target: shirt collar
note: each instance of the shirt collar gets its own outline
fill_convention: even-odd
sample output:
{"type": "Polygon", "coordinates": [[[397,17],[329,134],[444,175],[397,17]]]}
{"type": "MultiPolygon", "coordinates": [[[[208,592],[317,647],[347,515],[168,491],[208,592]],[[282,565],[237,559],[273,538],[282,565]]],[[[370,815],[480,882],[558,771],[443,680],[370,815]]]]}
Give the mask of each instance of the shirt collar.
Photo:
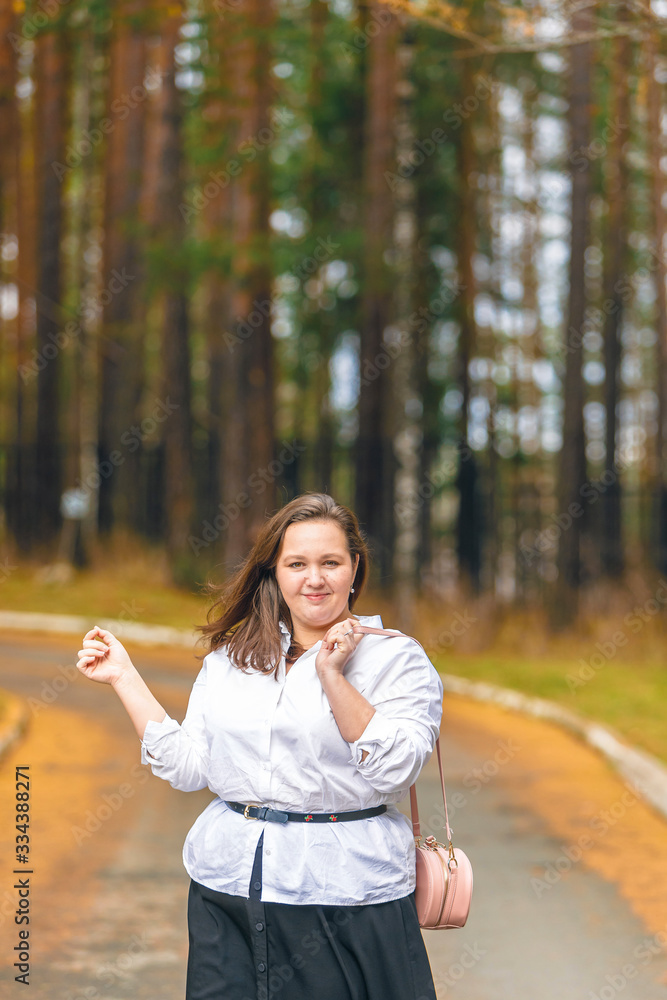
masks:
{"type": "MultiPolygon", "coordinates": [[[[384,628],[381,617],[378,613],[377,615],[356,615],[360,622],[362,624],[380,628],[384,628]]],[[[281,632],[286,634],[291,637],[291,633],[283,620],[279,620],[279,625],[281,632]]]]}

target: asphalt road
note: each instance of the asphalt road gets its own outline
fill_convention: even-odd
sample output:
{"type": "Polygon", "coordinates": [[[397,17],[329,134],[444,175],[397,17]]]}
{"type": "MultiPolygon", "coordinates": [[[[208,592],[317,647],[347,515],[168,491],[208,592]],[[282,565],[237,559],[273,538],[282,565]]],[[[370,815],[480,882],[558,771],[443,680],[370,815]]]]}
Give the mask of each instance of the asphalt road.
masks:
{"type": "MultiPolygon", "coordinates": [[[[0,798],[3,820],[0,832],[0,995],[45,1000],[182,1000],[188,936],[185,915],[188,880],[180,859],[184,836],[212,793],[178,793],[139,765],[139,745],[131,725],[109,687],[88,682],[73,669],[78,638],[0,633],[0,685],[31,700],[31,728],[22,743],[10,751],[0,767],[0,798]],[[30,766],[31,822],[30,907],[30,992],[14,981],[15,948],[20,942],[14,918],[18,897],[15,854],[13,797],[16,766],[30,766]]],[[[599,833],[593,849],[576,853],[576,829],[585,830],[600,787],[577,795],[584,811],[580,816],[565,794],[572,781],[559,776],[563,750],[549,745],[551,729],[547,724],[531,738],[511,713],[485,714],[464,700],[449,696],[441,738],[455,840],[473,861],[475,885],[471,915],[464,929],[424,933],[440,1000],[605,1000],[667,1000],[667,920],[662,902],[665,882],[653,887],[667,859],[667,824],[663,849],[643,846],[646,885],[640,900],[626,890],[621,877],[604,877],[600,871],[615,872],[617,835],[635,836],[625,822],[658,823],[628,805],[606,838],[599,833]],[[566,789],[554,813],[554,782],[559,778],[566,789]],[[529,749],[528,739],[535,738],[540,753],[529,749]]],[[[185,650],[130,648],[135,663],[171,715],[181,719],[199,662],[185,650]]],[[[432,760],[419,782],[422,824],[437,835],[442,832],[442,807],[438,805],[437,765],[432,760]]],[[[625,788],[617,781],[617,800],[625,788]]]]}

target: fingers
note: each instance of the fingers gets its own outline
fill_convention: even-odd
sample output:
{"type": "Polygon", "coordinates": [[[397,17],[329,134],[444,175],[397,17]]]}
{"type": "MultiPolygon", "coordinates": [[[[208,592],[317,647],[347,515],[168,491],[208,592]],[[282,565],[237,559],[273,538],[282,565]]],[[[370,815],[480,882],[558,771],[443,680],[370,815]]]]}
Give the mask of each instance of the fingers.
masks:
{"type": "Polygon", "coordinates": [[[78,651],[77,655],[79,659],[77,666],[89,666],[97,663],[109,652],[110,646],[97,639],[84,637],[83,644],[83,648],[78,651]]]}
{"type": "Polygon", "coordinates": [[[109,631],[100,627],[96,626],[94,631],[105,639],[104,640],[108,642],[114,639],[113,634],[109,631]]]}
{"type": "Polygon", "coordinates": [[[105,654],[100,651],[92,651],[89,649],[83,649],[78,651],[77,656],[81,659],[86,659],[91,662],[95,662],[99,659],[103,658],[105,654]]]}
{"type": "Polygon", "coordinates": [[[345,641],[350,642],[356,646],[363,637],[363,633],[355,633],[353,630],[354,626],[360,624],[359,620],[355,618],[349,618],[337,623],[328,630],[323,641],[324,646],[334,648],[336,645],[341,646],[345,641]]]}
{"type": "Polygon", "coordinates": [[[86,633],[82,641],[82,648],[77,652],[78,659],[76,665],[80,672],[90,677],[97,672],[95,668],[101,667],[107,655],[111,652],[112,644],[116,641],[112,633],[96,625],[86,633]]]}
{"type": "Polygon", "coordinates": [[[84,639],[94,638],[96,636],[103,638],[108,645],[114,638],[113,634],[107,630],[103,629],[98,626],[95,626],[85,634],[84,639]]]}
{"type": "Polygon", "coordinates": [[[354,626],[361,623],[355,618],[348,618],[345,623],[349,627],[346,630],[346,638],[350,639],[356,643],[359,639],[363,638],[363,633],[354,633],[354,626]]]}
{"type": "Polygon", "coordinates": [[[84,639],[83,647],[78,654],[80,656],[88,656],[94,653],[103,656],[109,652],[110,647],[96,640],[84,639]]]}

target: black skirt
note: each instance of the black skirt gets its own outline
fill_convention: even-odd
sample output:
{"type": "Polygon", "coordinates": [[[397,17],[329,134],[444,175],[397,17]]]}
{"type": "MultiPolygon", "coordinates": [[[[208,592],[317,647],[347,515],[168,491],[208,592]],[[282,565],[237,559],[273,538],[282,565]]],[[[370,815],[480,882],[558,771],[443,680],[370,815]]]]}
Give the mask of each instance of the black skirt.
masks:
{"type": "Polygon", "coordinates": [[[186,1000],[384,1000],[437,1000],[428,958],[418,922],[414,894],[386,903],[344,906],[307,904],[299,905],[261,901],[261,868],[262,836],[257,846],[248,898],[215,891],[191,880],[188,903],[189,951],[187,971],[186,1000]]]}

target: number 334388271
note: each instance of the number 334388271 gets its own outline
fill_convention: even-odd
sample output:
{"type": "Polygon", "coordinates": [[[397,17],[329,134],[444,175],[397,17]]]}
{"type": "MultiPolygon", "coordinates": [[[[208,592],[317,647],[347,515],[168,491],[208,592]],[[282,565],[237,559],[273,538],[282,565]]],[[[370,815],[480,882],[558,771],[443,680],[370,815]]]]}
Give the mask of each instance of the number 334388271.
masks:
{"type": "Polygon", "coordinates": [[[30,840],[28,831],[30,824],[30,790],[29,767],[16,767],[16,788],[15,799],[16,821],[16,861],[27,865],[30,849],[30,840]]]}

